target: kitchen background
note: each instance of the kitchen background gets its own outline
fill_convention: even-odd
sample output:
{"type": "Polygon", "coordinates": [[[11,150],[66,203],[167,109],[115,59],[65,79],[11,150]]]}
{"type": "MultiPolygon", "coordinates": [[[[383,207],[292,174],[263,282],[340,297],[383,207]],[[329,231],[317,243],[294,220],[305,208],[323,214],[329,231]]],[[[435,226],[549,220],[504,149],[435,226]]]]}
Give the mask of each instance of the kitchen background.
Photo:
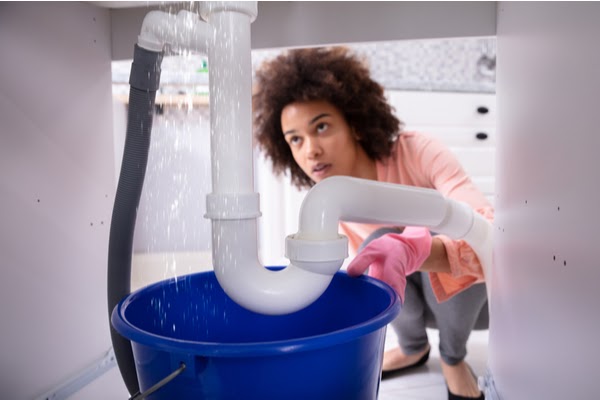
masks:
{"type": "MultiPolygon", "coordinates": [[[[185,54],[165,57],[162,65],[161,88],[157,96],[158,103],[147,175],[139,211],[135,242],[136,260],[134,267],[134,280],[139,286],[159,278],[210,268],[210,221],[203,218],[205,195],[211,192],[208,92],[208,62],[205,56],[185,54]]],[[[417,40],[347,44],[369,65],[374,79],[384,86],[389,99],[407,130],[418,130],[439,138],[452,149],[483,193],[493,202],[495,137],[495,81],[496,43],[493,37],[417,40]]],[[[261,195],[260,255],[265,265],[280,265],[288,263],[283,254],[285,236],[297,232],[298,211],[305,192],[294,189],[287,179],[274,177],[266,160],[257,152],[255,168],[255,184],[261,195]]],[[[115,171],[119,171],[125,132],[126,106],[131,59],[112,62],[112,69],[115,121],[115,171]]],[[[285,49],[265,49],[252,51],[252,63],[255,70],[262,62],[280,54],[285,49]]]]}
{"type": "MultiPolygon", "coordinates": [[[[594,345],[599,327],[597,285],[600,280],[599,253],[594,239],[600,215],[593,212],[600,199],[596,176],[599,144],[597,53],[599,2],[260,2],[260,16],[252,25],[252,47],[261,49],[329,43],[419,39],[418,44],[430,43],[429,39],[494,36],[503,61],[497,65],[496,90],[433,86],[431,76],[424,85],[390,88],[388,94],[408,128],[418,128],[445,139],[496,206],[493,278],[489,282],[493,326],[485,349],[490,375],[503,398],[528,399],[597,398],[595,379],[600,348],[594,345]],[[492,122],[497,121],[502,135],[496,138],[492,122]]],[[[129,59],[149,2],[136,2],[143,7],[123,8],[127,2],[0,2],[0,163],[2,279],[0,285],[0,311],[2,327],[0,390],[2,398],[52,398],[58,389],[85,400],[127,397],[112,355],[106,301],[107,240],[116,185],[115,164],[119,163],[122,144],[118,140],[125,107],[112,87],[111,61],[129,59]]],[[[208,150],[206,133],[207,116],[200,111],[207,98],[179,93],[177,81],[161,99],[163,115],[179,118],[157,118],[156,138],[168,144],[164,153],[155,150],[136,239],[136,254],[152,259],[162,253],[161,277],[186,273],[189,264],[209,268],[210,264],[185,263],[203,251],[202,215],[208,175],[203,163],[208,150]],[[195,161],[193,170],[179,169],[175,175],[170,169],[186,160],[195,161]],[[193,126],[182,126],[186,116],[195,113],[193,126]],[[149,206],[154,202],[170,206],[159,210],[149,206]],[[145,233],[154,226],[154,236],[145,233]]],[[[262,227],[277,227],[282,233],[263,232],[261,255],[265,263],[279,263],[280,242],[295,222],[294,199],[302,197],[288,190],[285,180],[270,180],[257,157],[256,184],[262,194],[262,227]]],[[[440,399],[446,392],[439,370],[429,365],[436,391],[395,397],[440,399]]],[[[437,58],[445,68],[461,64],[447,54],[437,58]]],[[[419,377],[405,380],[408,392],[422,383],[419,377]]],[[[403,72],[405,67],[388,62],[384,69],[403,72]]],[[[482,84],[481,76],[465,74],[469,81],[482,84]]],[[[380,399],[392,392],[383,381],[380,399]]],[[[193,73],[210,67],[199,62],[193,73]]],[[[482,363],[473,363],[474,370],[480,375],[482,363]]],[[[480,63],[481,50],[472,62],[480,63]]]]}

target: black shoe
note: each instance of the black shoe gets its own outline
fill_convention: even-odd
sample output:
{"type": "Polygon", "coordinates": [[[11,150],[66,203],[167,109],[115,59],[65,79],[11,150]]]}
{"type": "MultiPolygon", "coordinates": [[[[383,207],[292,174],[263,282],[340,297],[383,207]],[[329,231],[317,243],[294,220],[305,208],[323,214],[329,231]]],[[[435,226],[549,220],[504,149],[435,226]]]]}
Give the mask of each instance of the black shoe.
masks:
{"type": "Polygon", "coordinates": [[[472,398],[474,397],[466,397],[453,394],[448,388],[448,400],[485,400],[485,397],[483,393],[481,393],[478,397],[472,398]]]}
{"type": "MultiPolygon", "coordinates": [[[[482,391],[478,397],[466,397],[458,395],[456,395],[451,392],[450,391],[448,387],[447,386],[448,396],[448,400],[485,400],[485,397],[482,391]]],[[[471,373],[475,379],[475,381],[477,381],[477,377],[469,365],[467,364],[471,372],[471,373]]]]}
{"type": "Polygon", "coordinates": [[[381,379],[387,379],[401,374],[406,371],[419,367],[425,364],[428,360],[430,353],[431,347],[416,363],[403,367],[391,370],[382,371],[381,379]]]}

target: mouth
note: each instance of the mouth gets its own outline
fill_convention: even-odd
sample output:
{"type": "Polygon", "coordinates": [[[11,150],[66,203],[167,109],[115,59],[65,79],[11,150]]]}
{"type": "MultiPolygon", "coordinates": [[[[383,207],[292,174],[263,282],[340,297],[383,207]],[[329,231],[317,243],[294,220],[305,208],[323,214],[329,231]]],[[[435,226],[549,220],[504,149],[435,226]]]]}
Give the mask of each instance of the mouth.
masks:
{"type": "Polygon", "coordinates": [[[312,173],[315,177],[320,178],[322,178],[328,173],[331,168],[331,164],[321,163],[319,163],[312,168],[312,173]]]}

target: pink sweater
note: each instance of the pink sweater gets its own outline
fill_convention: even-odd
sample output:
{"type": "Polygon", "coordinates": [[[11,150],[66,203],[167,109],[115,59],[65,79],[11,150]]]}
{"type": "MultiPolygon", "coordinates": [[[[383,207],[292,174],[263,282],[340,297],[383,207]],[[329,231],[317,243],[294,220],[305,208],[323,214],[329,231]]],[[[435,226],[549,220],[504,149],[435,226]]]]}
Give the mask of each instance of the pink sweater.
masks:
{"type": "MultiPolygon", "coordinates": [[[[435,189],[446,197],[467,203],[491,222],[493,221],[493,208],[486,198],[475,186],[458,161],[446,146],[434,139],[415,132],[403,132],[399,137],[390,157],[382,162],[377,162],[377,181],[435,189]]],[[[451,273],[429,273],[433,290],[439,302],[445,301],[475,283],[483,282],[483,270],[476,255],[467,243],[462,240],[453,240],[443,235],[439,235],[446,249],[451,269],[451,273]]],[[[340,223],[340,232],[348,237],[351,256],[355,255],[358,248],[367,236],[382,225],[376,225],[353,223],[340,223]]]]}

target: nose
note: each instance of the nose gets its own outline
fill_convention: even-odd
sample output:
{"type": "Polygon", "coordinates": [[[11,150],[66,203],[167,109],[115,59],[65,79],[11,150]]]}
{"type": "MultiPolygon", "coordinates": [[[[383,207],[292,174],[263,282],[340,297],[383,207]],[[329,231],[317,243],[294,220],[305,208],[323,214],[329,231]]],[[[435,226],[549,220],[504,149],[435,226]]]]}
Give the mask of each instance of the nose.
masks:
{"type": "Polygon", "coordinates": [[[322,148],[319,139],[315,137],[308,137],[306,140],[306,147],[307,155],[309,159],[313,159],[319,157],[322,153],[322,148]]]}

